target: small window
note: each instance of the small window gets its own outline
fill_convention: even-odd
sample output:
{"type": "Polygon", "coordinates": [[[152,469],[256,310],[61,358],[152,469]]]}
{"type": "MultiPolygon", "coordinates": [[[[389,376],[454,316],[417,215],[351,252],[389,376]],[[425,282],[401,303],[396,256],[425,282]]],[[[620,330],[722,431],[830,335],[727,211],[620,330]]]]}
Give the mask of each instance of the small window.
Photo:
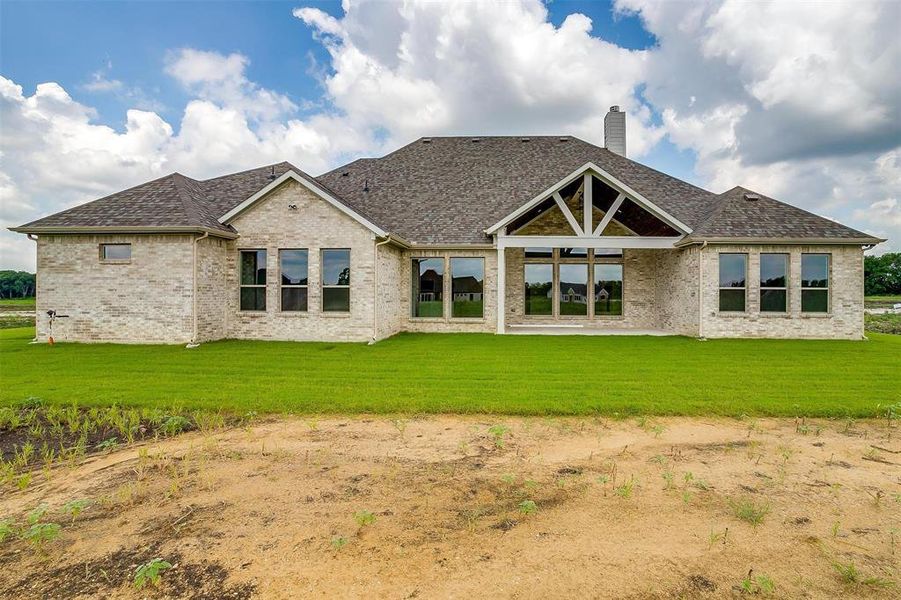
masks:
{"type": "Polygon", "coordinates": [[[452,318],[483,318],[484,303],[483,299],[484,279],[484,258],[450,258],[452,285],[452,318]]]}
{"type": "Polygon", "coordinates": [[[623,268],[623,264],[595,263],[594,268],[594,302],[595,316],[622,316],[623,268]]]}
{"type": "Polygon", "coordinates": [[[120,244],[100,244],[100,256],[101,260],[113,262],[123,262],[130,261],[131,257],[131,244],[127,243],[120,244]]]}
{"type": "Polygon", "coordinates": [[[266,284],[267,270],[266,266],[267,254],[266,250],[241,250],[240,255],[240,311],[266,311],[266,284]]]}
{"type": "Polygon", "coordinates": [[[747,254],[729,253],[720,253],[719,258],[719,312],[744,312],[746,308],[746,288],[747,254]]]}
{"type": "Polygon", "coordinates": [[[444,258],[417,258],[412,260],[412,317],[439,318],[444,316],[444,277],[445,263],[444,258]]]}
{"type": "Polygon", "coordinates": [[[524,264],[525,304],[525,314],[532,316],[549,316],[553,314],[552,290],[553,286],[553,264],[539,263],[541,264],[524,264]]]}
{"type": "Polygon", "coordinates": [[[322,251],[322,311],[327,312],[350,312],[350,249],[327,249],[322,251]]]}
{"type": "Polygon", "coordinates": [[[787,312],[787,290],[789,255],[781,253],[761,253],[760,258],[760,312],[787,312]]]}
{"type": "Polygon", "coordinates": [[[829,286],[830,254],[802,254],[801,261],[801,311],[808,313],[826,313],[829,309],[829,286]]]}
{"type": "Polygon", "coordinates": [[[285,312],[304,312],[308,310],[308,251],[304,249],[279,249],[281,310],[285,312]]]}

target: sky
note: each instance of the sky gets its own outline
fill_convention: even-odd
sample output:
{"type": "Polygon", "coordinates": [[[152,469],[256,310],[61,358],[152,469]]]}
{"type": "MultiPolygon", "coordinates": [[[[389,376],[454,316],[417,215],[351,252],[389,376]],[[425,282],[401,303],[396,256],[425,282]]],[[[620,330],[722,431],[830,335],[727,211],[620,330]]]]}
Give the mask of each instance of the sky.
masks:
{"type": "Polygon", "coordinates": [[[5,229],[175,171],[200,179],[286,160],[315,175],[361,156],[380,156],[423,135],[573,135],[601,145],[603,116],[613,103],[626,109],[629,157],[718,193],[741,185],[889,240],[874,252],[901,251],[901,20],[901,2],[777,2],[621,0],[598,2],[515,0],[500,2],[359,1],[329,2],[24,2],[3,0],[0,13],[0,268],[34,270],[34,243],[5,229]]]}

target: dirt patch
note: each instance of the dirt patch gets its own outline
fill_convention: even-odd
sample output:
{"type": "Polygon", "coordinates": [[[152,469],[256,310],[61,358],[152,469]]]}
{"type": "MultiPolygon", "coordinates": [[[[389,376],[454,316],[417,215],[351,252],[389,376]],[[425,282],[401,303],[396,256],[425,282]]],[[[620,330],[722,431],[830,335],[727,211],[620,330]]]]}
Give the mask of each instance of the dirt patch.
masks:
{"type": "Polygon", "coordinates": [[[194,433],[92,456],[73,466],[55,466],[49,476],[21,491],[9,485],[0,491],[0,519],[9,518],[16,533],[0,544],[0,597],[35,598],[91,597],[280,598],[321,596],[414,597],[712,597],[771,593],[777,597],[898,597],[901,508],[901,469],[898,465],[899,435],[888,436],[883,423],[859,421],[853,425],[863,436],[847,436],[840,422],[810,422],[802,431],[793,420],[658,419],[653,428],[631,421],[583,419],[434,417],[417,419],[334,418],[281,420],[212,433],[194,433]],[[37,549],[20,537],[29,511],[43,503],[49,507],[38,523],[59,523],[60,535],[37,549]],[[173,564],[153,590],[136,591],[132,583],[137,566],[157,557],[173,564]],[[73,519],[62,507],[78,497],[91,503],[73,519]]]}

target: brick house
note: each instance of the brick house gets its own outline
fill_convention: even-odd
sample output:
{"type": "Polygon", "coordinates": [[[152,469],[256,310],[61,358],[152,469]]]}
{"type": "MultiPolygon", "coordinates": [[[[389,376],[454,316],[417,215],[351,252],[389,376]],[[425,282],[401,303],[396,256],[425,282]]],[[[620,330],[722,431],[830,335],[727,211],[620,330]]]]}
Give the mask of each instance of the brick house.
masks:
{"type": "Polygon", "coordinates": [[[288,340],[376,341],[399,332],[654,333],[704,337],[863,338],[863,250],[882,240],[738,186],[718,195],[625,158],[624,113],[613,107],[605,120],[605,149],[571,137],[440,137],[419,139],[380,159],[360,159],[315,178],[286,162],[201,181],[176,173],[18,227],[37,241],[37,338],[49,337],[49,310],[68,317],[52,321],[56,340],[185,343],[226,338],[288,340]]]}

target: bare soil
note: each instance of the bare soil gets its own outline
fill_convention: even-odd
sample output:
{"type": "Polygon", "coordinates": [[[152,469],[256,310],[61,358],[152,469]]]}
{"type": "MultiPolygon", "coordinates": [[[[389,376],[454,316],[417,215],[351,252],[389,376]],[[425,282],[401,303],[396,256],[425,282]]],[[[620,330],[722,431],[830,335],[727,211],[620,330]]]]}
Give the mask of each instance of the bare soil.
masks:
{"type": "Polygon", "coordinates": [[[900,597],[901,509],[901,431],[876,422],[699,419],[675,418],[640,420],[506,418],[441,416],[410,419],[367,418],[285,419],[211,433],[196,432],[89,457],[75,467],[63,466],[25,490],[0,489],[0,515],[24,523],[26,513],[43,502],[50,507],[43,520],[61,524],[61,535],[38,551],[21,538],[0,542],[0,598],[250,598],[347,597],[388,598],[651,598],[664,597],[713,598],[767,595],[789,598],[900,597]],[[135,568],[157,556],[173,564],[155,587],[137,591],[132,584],[135,568]],[[74,521],[60,510],[65,503],[84,497],[92,502],[74,521]],[[741,518],[742,509],[764,513],[758,525],[741,518]]]}

